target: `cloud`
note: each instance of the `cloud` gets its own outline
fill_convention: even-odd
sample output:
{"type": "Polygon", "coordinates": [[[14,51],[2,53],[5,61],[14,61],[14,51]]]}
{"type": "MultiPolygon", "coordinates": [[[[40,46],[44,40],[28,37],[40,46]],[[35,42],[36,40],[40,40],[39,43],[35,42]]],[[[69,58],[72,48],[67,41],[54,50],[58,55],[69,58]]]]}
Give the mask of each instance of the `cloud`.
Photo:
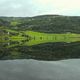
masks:
{"type": "Polygon", "coordinates": [[[32,6],[32,1],[22,0],[3,0],[5,1],[0,1],[0,16],[29,16],[33,14],[33,10],[34,10],[32,6]]]}
{"type": "Polygon", "coordinates": [[[43,6],[44,12],[46,9],[47,13],[52,13],[50,14],[54,13],[52,14],[57,13],[55,14],[69,15],[80,15],[80,1],[78,0],[33,0],[38,4],[36,5],[40,7],[41,5],[41,9],[43,6]]]}
{"type": "Polygon", "coordinates": [[[80,15],[80,1],[78,0],[0,0],[0,16],[31,16],[43,14],[59,14],[62,15],[60,14],[65,15],[80,15]]]}

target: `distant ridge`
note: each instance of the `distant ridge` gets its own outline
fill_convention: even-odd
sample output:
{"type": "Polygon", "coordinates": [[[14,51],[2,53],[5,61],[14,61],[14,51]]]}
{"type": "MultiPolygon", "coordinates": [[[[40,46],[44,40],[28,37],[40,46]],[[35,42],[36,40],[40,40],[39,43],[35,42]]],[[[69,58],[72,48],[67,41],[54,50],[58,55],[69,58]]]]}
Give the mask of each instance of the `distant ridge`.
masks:
{"type": "Polygon", "coordinates": [[[80,16],[71,16],[57,15],[37,15],[39,16],[29,17],[0,17],[0,26],[2,26],[13,29],[20,30],[30,30],[42,32],[55,33],[64,33],[68,32],[75,33],[80,33],[80,16]]]}

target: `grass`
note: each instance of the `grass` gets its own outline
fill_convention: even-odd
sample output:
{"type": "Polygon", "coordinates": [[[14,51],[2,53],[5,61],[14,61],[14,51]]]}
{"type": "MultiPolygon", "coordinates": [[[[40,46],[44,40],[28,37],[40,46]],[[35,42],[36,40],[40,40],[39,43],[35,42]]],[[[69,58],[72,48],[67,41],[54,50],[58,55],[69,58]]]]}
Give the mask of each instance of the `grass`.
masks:
{"type": "Polygon", "coordinates": [[[30,42],[25,43],[29,46],[34,45],[35,45],[43,43],[54,42],[67,42],[65,43],[73,42],[80,41],[80,34],[69,33],[59,34],[53,34],[43,33],[31,31],[26,31],[25,34],[31,36],[32,39],[28,41],[30,42]]]}
{"type": "MultiPolygon", "coordinates": [[[[17,46],[15,45],[19,46],[17,45],[22,46],[30,46],[44,43],[53,42],[64,42],[68,43],[80,41],[80,34],[70,33],[59,34],[55,33],[52,34],[46,33],[37,32],[31,31],[26,30],[28,31],[23,31],[19,32],[21,31],[18,32],[14,30],[7,29],[3,29],[7,32],[14,33],[18,35],[5,34],[3,37],[3,38],[7,37],[10,39],[8,40],[3,40],[3,42],[7,42],[12,41],[13,42],[17,42],[20,44],[14,44],[11,46],[17,46]],[[27,34],[30,38],[29,41],[25,41],[28,37],[23,36],[23,34],[27,36],[27,34]],[[24,41],[26,42],[21,42],[24,41]]],[[[1,38],[0,41],[1,43],[1,38]]]]}

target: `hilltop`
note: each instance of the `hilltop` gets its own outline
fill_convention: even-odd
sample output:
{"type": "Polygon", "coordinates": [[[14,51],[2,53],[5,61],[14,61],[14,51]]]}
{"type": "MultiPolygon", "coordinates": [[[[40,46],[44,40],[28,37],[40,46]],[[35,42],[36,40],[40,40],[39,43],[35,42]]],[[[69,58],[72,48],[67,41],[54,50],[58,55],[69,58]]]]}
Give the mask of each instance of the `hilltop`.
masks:
{"type": "Polygon", "coordinates": [[[3,26],[9,28],[10,29],[21,30],[25,31],[23,30],[30,30],[42,32],[55,33],[62,33],[69,32],[76,33],[80,33],[80,17],[78,16],[69,16],[55,15],[39,15],[41,16],[29,17],[0,17],[0,26],[3,26]]]}

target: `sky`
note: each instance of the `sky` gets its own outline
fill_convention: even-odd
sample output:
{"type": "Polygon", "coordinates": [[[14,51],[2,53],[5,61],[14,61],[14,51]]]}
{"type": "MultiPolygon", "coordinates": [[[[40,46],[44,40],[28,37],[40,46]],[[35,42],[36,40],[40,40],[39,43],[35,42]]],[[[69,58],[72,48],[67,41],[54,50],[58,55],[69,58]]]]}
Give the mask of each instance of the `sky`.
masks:
{"type": "Polygon", "coordinates": [[[60,15],[75,16],[80,16],[80,0],[0,0],[0,16],[9,16],[22,17],[35,16],[40,15],[44,15],[48,14],[51,15],[49,14],[54,15],[55,14],[60,15]]]}

